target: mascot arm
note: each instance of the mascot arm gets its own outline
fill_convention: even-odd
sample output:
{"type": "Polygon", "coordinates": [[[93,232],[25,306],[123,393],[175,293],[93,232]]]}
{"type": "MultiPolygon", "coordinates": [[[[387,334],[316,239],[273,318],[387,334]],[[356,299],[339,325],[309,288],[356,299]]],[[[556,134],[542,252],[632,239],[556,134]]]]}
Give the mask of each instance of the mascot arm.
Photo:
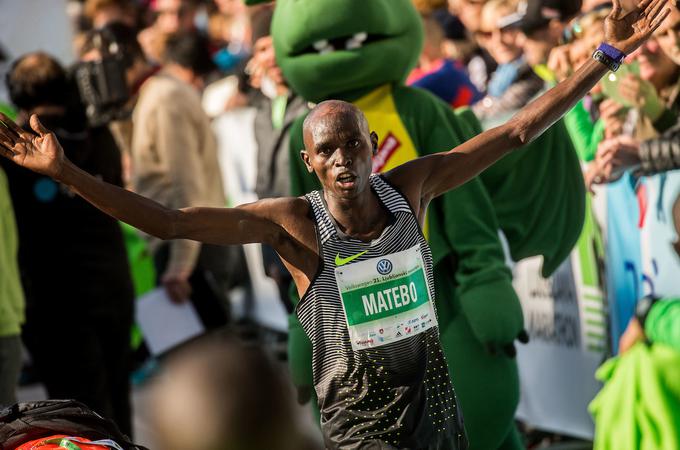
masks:
{"type": "MultiPolygon", "coordinates": [[[[476,178],[434,200],[428,220],[441,222],[432,224],[432,230],[439,230],[445,237],[446,247],[441,249],[443,241],[432,239],[435,261],[441,260],[446,252],[454,255],[456,261],[454,274],[457,284],[456,296],[460,299],[463,312],[466,316],[476,337],[483,343],[492,348],[510,347],[515,338],[523,334],[523,316],[520,303],[512,286],[510,269],[505,265],[505,259],[498,233],[498,225],[492,203],[480,180],[476,178]]],[[[395,89],[395,102],[405,124],[413,136],[417,136],[418,147],[432,153],[450,149],[475,135],[480,127],[474,116],[463,113],[458,118],[449,106],[425,91],[407,88],[395,89]]],[[[454,296],[454,293],[438,293],[442,295],[454,296]]]]}

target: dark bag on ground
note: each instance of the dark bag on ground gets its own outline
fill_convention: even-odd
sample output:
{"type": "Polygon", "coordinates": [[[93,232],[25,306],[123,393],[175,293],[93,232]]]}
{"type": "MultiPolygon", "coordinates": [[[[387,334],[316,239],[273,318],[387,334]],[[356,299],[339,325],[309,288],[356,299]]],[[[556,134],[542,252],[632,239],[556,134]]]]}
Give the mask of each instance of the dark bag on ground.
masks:
{"type": "Polygon", "coordinates": [[[80,436],[92,440],[112,439],[125,450],[149,450],[144,447],[133,444],[128,437],[121,432],[113,421],[104,418],[81,403],[74,400],[46,400],[33,402],[19,403],[0,410],[0,450],[12,450],[29,441],[57,434],[63,434],[71,436],[80,436]]]}

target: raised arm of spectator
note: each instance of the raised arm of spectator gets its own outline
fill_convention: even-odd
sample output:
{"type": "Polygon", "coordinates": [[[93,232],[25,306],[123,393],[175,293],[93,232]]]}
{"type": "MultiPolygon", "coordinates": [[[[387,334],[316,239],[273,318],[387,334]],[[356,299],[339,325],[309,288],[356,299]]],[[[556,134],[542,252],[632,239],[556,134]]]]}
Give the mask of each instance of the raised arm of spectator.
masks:
{"type": "Polygon", "coordinates": [[[23,130],[6,116],[0,113],[0,153],[20,166],[51,177],[67,186],[104,212],[149,234],[162,239],[191,239],[208,243],[228,245],[261,242],[273,244],[280,241],[285,230],[268,217],[270,207],[266,203],[246,205],[238,208],[188,208],[176,210],[167,208],[156,202],[98,179],[81,170],[67,159],[55,135],[43,126],[35,114],[30,119],[30,124],[36,135],[23,130]]]}
{"type": "MultiPolygon", "coordinates": [[[[482,133],[448,152],[441,153],[414,160],[395,170],[404,173],[410,180],[421,180],[420,195],[425,200],[439,195],[465,182],[479,173],[512,150],[526,144],[534,139],[554,123],[594,86],[609,69],[606,65],[591,58],[568,78],[519,111],[516,115],[505,124],[482,133]]],[[[627,13],[622,12],[619,0],[615,0],[611,13],[605,20],[605,42],[627,55],[647,40],[669,13],[670,9],[664,9],[667,0],[642,0],[635,9],[627,13]]],[[[399,173],[394,173],[396,179],[402,179],[399,173]]]]}

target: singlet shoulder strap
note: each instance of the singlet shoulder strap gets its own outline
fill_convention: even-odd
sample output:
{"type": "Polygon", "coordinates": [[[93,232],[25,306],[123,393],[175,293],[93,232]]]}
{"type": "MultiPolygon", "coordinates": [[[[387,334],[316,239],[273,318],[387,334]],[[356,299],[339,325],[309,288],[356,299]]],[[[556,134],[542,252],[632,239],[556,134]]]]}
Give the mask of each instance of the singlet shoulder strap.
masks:
{"type": "Polygon", "coordinates": [[[385,206],[393,213],[401,212],[412,213],[410,205],[403,194],[391,184],[380,174],[373,174],[370,178],[371,185],[385,206]]]}
{"type": "Polygon", "coordinates": [[[325,208],[321,197],[322,193],[318,190],[304,195],[310,203],[318,231],[318,235],[321,243],[324,243],[336,232],[335,227],[325,208]]]}

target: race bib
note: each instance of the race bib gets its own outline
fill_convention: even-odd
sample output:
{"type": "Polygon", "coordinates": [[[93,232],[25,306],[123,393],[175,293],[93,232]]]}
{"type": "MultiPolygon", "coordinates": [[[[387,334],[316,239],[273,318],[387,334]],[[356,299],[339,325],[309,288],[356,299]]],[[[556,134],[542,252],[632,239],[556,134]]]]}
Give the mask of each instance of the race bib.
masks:
{"type": "Polygon", "coordinates": [[[336,267],[335,273],[353,351],[377,347],[401,340],[423,332],[437,325],[425,271],[420,244],[409,249],[396,253],[355,263],[345,266],[336,267]]]}

